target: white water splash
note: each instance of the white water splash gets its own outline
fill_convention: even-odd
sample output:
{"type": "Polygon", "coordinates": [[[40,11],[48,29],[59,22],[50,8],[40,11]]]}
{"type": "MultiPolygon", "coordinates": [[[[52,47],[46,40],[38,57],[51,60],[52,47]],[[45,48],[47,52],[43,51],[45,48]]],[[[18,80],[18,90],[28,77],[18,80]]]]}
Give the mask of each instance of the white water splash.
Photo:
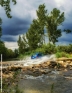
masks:
{"type": "MultiPolygon", "coordinates": [[[[55,61],[56,59],[55,55],[54,54],[52,55],[46,55],[39,58],[33,59],[30,58],[32,57],[26,57],[26,59],[17,61],[7,61],[7,63],[10,63],[4,66],[4,64],[2,67],[5,68],[6,68],[13,65],[14,66],[30,66],[34,64],[40,64],[49,60],[55,61]]],[[[0,67],[1,69],[1,66],[0,67]]]]}
{"type": "Polygon", "coordinates": [[[24,66],[29,66],[33,64],[39,64],[45,62],[49,60],[51,60],[55,61],[56,59],[55,55],[54,54],[52,55],[47,55],[39,58],[33,59],[31,59],[31,57],[26,58],[25,60],[21,60],[24,62],[24,66]]]}
{"type": "Polygon", "coordinates": [[[43,74],[41,76],[37,76],[37,77],[29,75],[25,75],[25,78],[28,79],[38,80],[42,80],[40,81],[45,82],[43,81],[49,77],[50,76],[47,76],[43,74]]]}

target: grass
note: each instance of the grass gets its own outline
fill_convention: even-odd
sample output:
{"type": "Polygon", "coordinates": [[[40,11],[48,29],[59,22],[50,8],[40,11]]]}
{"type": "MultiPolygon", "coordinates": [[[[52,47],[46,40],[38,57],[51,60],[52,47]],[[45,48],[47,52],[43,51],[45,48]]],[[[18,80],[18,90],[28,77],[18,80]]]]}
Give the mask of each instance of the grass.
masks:
{"type": "Polygon", "coordinates": [[[54,93],[54,82],[51,86],[51,93],[54,93]]]}
{"type": "MultiPolygon", "coordinates": [[[[65,57],[68,58],[72,58],[72,54],[64,52],[56,52],[55,54],[57,58],[65,57]]],[[[22,54],[20,54],[18,58],[21,60],[26,59],[26,58],[31,56],[33,54],[37,52],[32,52],[34,51],[28,53],[22,54]]]]}
{"type": "Polygon", "coordinates": [[[72,58],[72,55],[64,52],[57,52],[56,55],[57,58],[65,57],[68,58],[72,58]]]}
{"type": "MultiPolygon", "coordinates": [[[[19,88],[18,86],[18,82],[17,82],[19,78],[18,78],[18,75],[19,75],[20,71],[18,70],[14,72],[12,79],[11,77],[8,77],[8,78],[3,78],[3,92],[2,93],[23,93],[19,88]]],[[[1,92],[0,93],[1,93],[1,92]]]]}

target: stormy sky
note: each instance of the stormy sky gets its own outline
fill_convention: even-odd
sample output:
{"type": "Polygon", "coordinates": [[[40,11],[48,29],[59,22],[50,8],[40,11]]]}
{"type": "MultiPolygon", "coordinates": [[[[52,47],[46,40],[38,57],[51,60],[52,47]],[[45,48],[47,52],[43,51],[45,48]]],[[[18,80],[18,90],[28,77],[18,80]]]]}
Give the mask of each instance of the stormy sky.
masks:
{"type": "MultiPolygon", "coordinates": [[[[72,7],[71,9],[72,5],[72,0],[27,0],[29,1],[25,0],[17,0],[17,4],[15,5],[14,6],[12,2],[11,5],[11,11],[12,9],[11,13],[12,17],[11,19],[7,18],[7,17],[3,8],[0,5],[0,17],[1,17],[3,22],[2,25],[2,38],[1,36],[2,41],[4,41],[7,48],[9,48],[14,49],[18,47],[17,44],[18,36],[26,33],[27,32],[30,25],[32,21],[32,20],[37,18],[36,11],[37,10],[39,5],[45,3],[46,7],[47,11],[48,9],[48,14],[51,10],[52,11],[53,8],[58,8],[60,11],[65,13],[65,20],[62,25],[62,26],[59,27],[62,29],[68,29],[72,30],[72,7]]],[[[62,33],[62,36],[59,38],[59,42],[56,44],[68,44],[72,43],[72,35],[71,33],[69,34],[62,33]]],[[[46,42],[48,42],[47,39],[46,42]]]]}

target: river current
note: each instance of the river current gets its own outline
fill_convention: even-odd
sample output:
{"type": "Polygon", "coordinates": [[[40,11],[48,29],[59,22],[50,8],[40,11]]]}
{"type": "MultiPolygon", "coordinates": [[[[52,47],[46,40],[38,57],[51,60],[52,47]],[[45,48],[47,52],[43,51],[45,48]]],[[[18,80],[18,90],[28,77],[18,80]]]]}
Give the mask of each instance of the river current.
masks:
{"type": "Polygon", "coordinates": [[[60,71],[52,70],[51,73],[45,75],[43,74],[40,76],[34,76],[29,74],[29,75],[24,73],[20,74],[21,78],[18,83],[19,84],[19,88],[24,92],[22,93],[72,93],[72,70],[66,71],[60,71]]]}

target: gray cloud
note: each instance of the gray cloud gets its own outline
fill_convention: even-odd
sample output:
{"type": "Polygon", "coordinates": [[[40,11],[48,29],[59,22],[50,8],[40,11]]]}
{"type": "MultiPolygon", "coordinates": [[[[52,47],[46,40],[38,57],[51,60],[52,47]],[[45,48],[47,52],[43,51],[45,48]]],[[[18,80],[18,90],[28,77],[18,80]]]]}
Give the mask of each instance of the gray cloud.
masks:
{"type": "Polygon", "coordinates": [[[2,34],[5,35],[16,35],[25,33],[28,29],[29,26],[31,22],[30,21],[28,18],[23,20],[23,19],[16,18],[12,18],[12,19],[7,21],[7,23],[4,23],[2,26],[3,29],[2,34]]]}
{"type": "Polygon", "coordinates": [[[60,43],[61,42],[63,43],[61,44],[67,43],[68,44],[72,43],[72,33],[67,34],[63,32],[62,31],[62,36],[58,39],[60,43]]]}
{"type": "Polygon", "coordinates": [[[5,41],[10,42],[15,42],[19,39],[18,38],[19,35],[16,36],[12,35],[14,36],[10,35],[2,35],[2,36],[1,40],[7,42],[5,41]]]}
{"type": "MultiPolygon", "coordinates": [[[[13,42],[11,41],[16,42],[18,39],[18,35],[23,34],[27,32],[29,27],[31,23],[34,18],[37,18],[36,11],[37,10],[39,5],[45,3],[46,7],[47,11],[48,9],[48,14],[51,10],[52,11],[53,8],[57,8],[61,10],[61,12],[65,12],[65,18],[66,18],[63,24],[64,25],[59,27],[63,30],[64,29],[71,29],[72,31],[72,17],[71,19],[72,15],[72,8],[71,10],[72,4],[72,0],[27,0],[29,1],[25,0],[17,0],[17,4],[14,6],[11,2],[11,11],[12,9],[11,14],[13,16],[12,19],[8,19],[6,16],[4,9],[1,7],[0,8],[0,15],[3,20],[2,29],[3,27],[2,34],[3,34],[2,39],[4,41],[13,42]]],[[[71,39],[72,34],[66,35],[68,34],[63,33],[62,37],[59,38],[59,42],[66,42],[64,43],[72,42],[72,37],[71,39]]]]}
{"type": "Polygon", "coordinates": [[[12,42],[16,42],[16,39],[12,37],[2,37],[2,41],[12,42]]]}

